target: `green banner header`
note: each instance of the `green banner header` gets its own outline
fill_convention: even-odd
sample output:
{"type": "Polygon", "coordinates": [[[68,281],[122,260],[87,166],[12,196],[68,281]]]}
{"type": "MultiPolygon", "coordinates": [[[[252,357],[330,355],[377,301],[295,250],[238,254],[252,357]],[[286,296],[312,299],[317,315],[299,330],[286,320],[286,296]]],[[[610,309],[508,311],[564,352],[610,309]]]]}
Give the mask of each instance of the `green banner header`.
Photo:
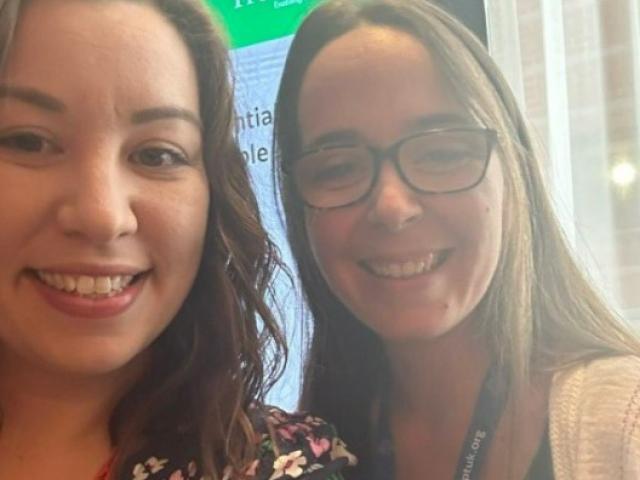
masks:
{"type": "Polygon", "coordinates": [[[323,0],[206,0],[225,30],[232,48],[243,47],[293,34],[308,12],[323,0]]]}

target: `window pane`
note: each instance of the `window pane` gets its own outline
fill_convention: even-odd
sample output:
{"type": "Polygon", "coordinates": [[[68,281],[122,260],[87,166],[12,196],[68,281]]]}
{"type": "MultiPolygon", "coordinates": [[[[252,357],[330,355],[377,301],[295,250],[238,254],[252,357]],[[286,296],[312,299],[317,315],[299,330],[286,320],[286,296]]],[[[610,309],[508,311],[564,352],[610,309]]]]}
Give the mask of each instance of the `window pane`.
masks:
{"type": "Polygon", "coordinates": [[[638,171],[640,159],[638,140],[640,126],[640,0],[487,0],[490,49],[519,96],[526,112],[548,153],[546,168],[561,219],[569,237],[592,274],[627,319],[640,321],[640,193],[638,171]]]}

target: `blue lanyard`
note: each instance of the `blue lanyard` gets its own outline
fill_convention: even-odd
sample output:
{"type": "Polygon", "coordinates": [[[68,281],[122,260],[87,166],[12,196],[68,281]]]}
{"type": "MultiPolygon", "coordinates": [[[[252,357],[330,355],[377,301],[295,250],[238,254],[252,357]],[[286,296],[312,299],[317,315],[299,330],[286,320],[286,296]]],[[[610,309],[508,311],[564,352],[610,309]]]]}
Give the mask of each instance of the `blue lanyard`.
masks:
{"type": "MultiPolygon", "coordinates": [[[[496,367],[491,367],[486,375],[477,399],[474,411],[459,458],[454,480],[477,480],[484,462],[491,442],[504,408],[507,390],[498,377],[496,367]]],[[[368,477],[377,480],[395,480],[395,458],[389,419],[389,401],[387,396],[383,394],[377,427],[372,474],[368,477]]]]}

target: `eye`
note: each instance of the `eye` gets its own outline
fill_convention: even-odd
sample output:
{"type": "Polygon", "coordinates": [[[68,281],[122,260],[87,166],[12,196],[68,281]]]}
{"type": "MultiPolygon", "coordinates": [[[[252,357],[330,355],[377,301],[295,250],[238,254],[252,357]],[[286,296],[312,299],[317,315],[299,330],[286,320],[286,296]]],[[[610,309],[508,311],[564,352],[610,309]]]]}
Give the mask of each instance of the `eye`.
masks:
{"type": "Polygon", "coordinates": [[[355,162],[343,162],[341,163],[337,163],[320,168],[315,172],[314,181],[319,182],[324,182],[338,179],[343,178],[348,175],[353,173],[356,169],[355,162]]]}
{"type": "Polygon", "coordinates": [[[34,132],[23,132],[17,131],[0,134],[0,148],[11,150],[22,153],[32,154],[39,153],[61,153],[62,149],[50,140],[46,138],[41,134],[34,132]]]}
{"type": "Polygon", "coordinates": [[[316,153],[308,154],[302,158],[297,167],[297,181],[306,188],[333,190],[343,188],[360,182],[368,178],[371,172],[371,159],[367,151],[356,147],[324,149],[316,153]]]}
{"type": "Polygon", "coordinates": [[[177,167],[177,166],[189,164],[189,161],[186,155],[176,148],[166,147],[154,147],[141,148],[133,154],[133,161],[145,167],[158,168],[177,167]]]}
{"type": "Polygon", "coordinates": [[[433,163],[442,163],[450,165],[464,163],[469,157],[469,152],[464,150],[453,148],[439,148],[423,152],[423,155],[420,160],[424,162],[433,163]]]}

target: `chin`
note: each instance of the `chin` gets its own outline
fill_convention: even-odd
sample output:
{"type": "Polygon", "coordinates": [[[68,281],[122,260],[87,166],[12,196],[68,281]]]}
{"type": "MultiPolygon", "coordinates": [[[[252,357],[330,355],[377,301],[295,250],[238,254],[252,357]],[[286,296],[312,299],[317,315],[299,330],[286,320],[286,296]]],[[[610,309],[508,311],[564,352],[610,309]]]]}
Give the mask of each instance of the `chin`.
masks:
{"type": "Polygon", "coordinates": [[[145,351],[141,353],[136,350],[126,349],[121,345],[111,348],[103,345],[95,348],[81,348],[74,351],[68,351],[49,359],[41,359],[49,364],[49,369],[60,374],[82,377],[98,377],[116,375],[128,375],[128,372],[141,369],[146,364],[148,356],[145,351]]]}
{"type": "MultiPolygon", "coordinates": [[[[422,341],[432,341],[445,335],[456,327],[457,322],[448,320],[440,311],[437,315],[430,315],[427,309],[421,309],[420,312],[416,312],[409,315],[388,312],[383,315],[369,315],[370,321],[363,322],[385,341],[401,342],[422,341]]],[[[358,318],[368,318],[365,314],[358,318]]]]}
{"type": "Polygon", "coordinates": [[[446,336],[450,329],[427,329],[423,328],[409,329],[400,329],[392,331],[377,332],[384,342],[397,344],[428,343],[434,342],[446,336]]]}

